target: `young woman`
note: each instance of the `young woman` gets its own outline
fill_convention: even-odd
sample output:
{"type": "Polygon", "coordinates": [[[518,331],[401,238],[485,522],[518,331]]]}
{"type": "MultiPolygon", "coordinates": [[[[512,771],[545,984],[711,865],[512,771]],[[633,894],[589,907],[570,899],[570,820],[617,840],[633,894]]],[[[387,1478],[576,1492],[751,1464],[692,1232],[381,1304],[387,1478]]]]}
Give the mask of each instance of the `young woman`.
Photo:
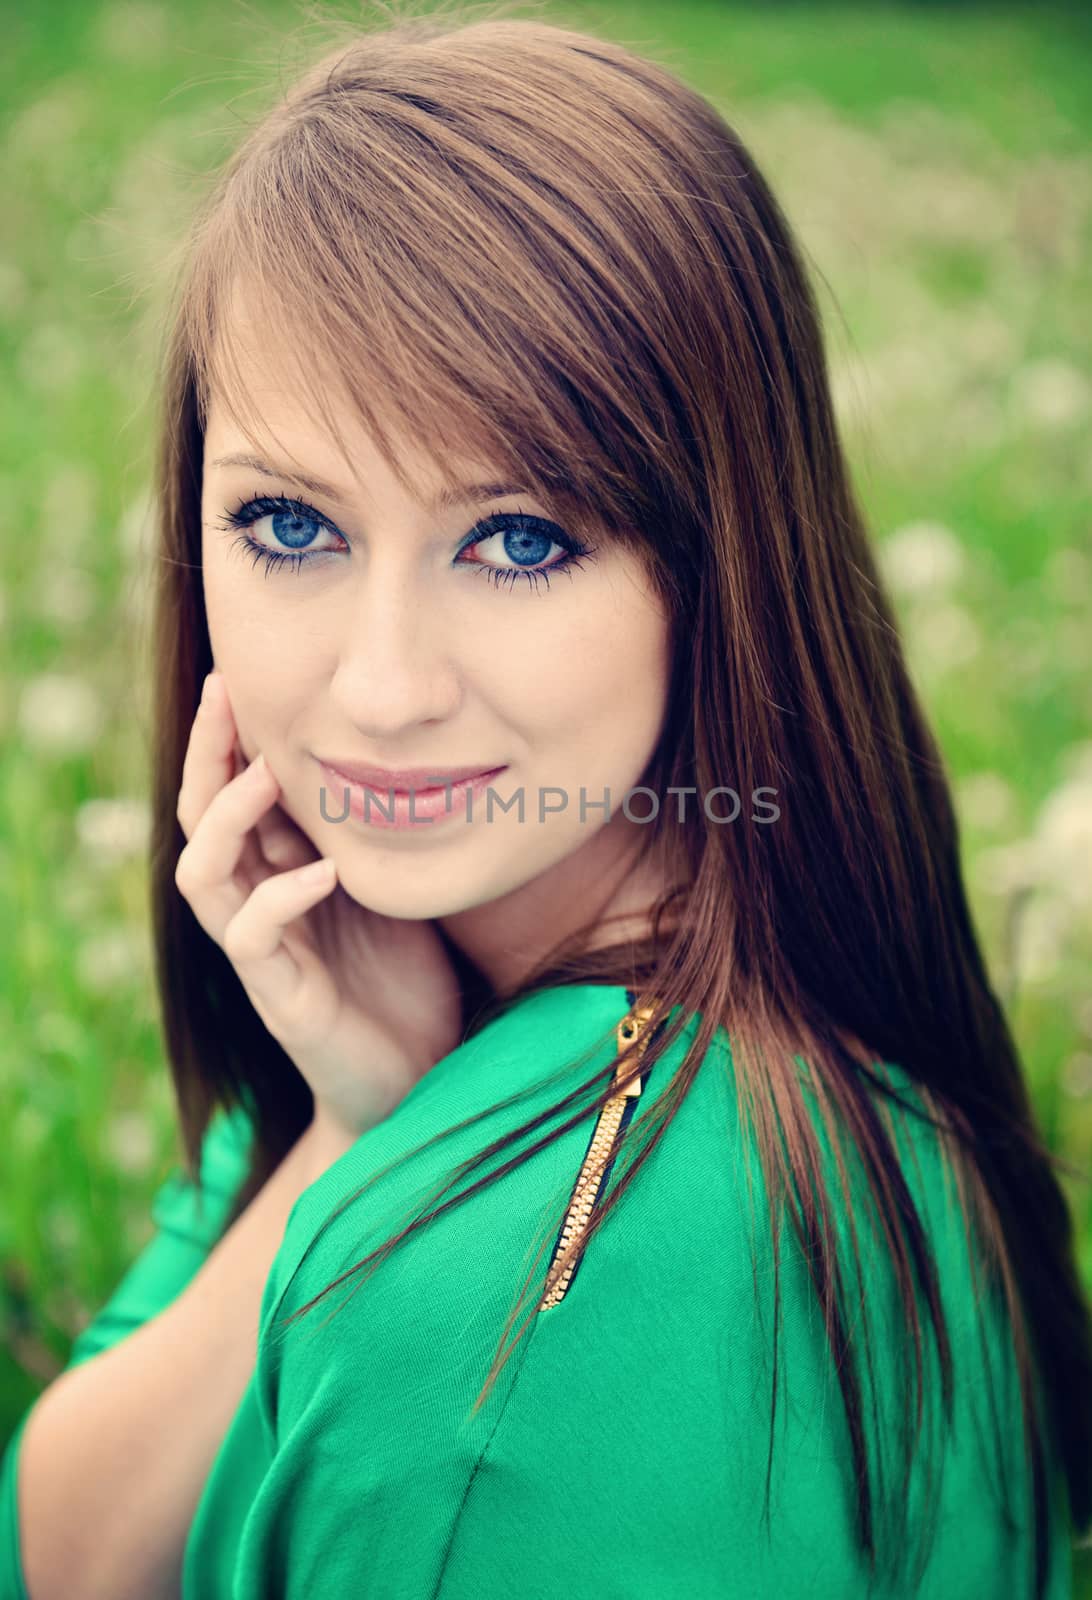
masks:
{"type": "Polygon", "coordinates": [[[480,1600],[480,1596],[1065,1596],[1071,1540],[1092,1514],[1092,1335],[1064,1200],[971,925],[947,780],[912,685],[835,429],[816,305],[788,225],[748,152],[712,106],[663,67],[608,41],[530,20],[406,20],[338,44],[245,136],[196,223],[169,342],[161,455],[153,904],[165,1033],[188,1164],[156,1197],[159,1233],[26,1420],[5,1461],[4,1594],[480,1600]]]}

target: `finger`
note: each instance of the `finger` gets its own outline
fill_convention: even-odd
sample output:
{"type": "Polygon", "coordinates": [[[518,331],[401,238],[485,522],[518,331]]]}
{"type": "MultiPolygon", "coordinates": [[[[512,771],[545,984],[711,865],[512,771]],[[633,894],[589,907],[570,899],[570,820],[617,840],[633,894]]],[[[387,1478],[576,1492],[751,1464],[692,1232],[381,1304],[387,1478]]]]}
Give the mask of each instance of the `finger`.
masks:
{"type": "Polygon", "coordinates": [[[221,944],[226,925],[256,889],[242,867],[248,838],[259,817],[274,803],[280,787],[260,754],[243,775],[230,781],[216,793],[197,823],[176,864],[175,882],[207,932],[221,944]]]}
{"type": "Polygon", "coordinates": [[[259,819],[255,830],[262,855],[270,865],[281,870],[290,870],[307,864],[319,858],[318,853],[310,840],[286,813],[281,805],[277,805],[259,819]]]}
{"type": "Polygon", "coordinates": [[[290,924],[332,891],[338,881],[333,860],[324,858],[292,871],[275,874],[260,883],[226,927],[222,944],[254,1002],[273,1015],[284,1014],[285,1007],[291,1005],[301,980],[314,964],[300,947],[294,954],[285,945],[285,933],[290,924]]]}
{"type": "Polygon", "coordinates": [[[236,732],[227,694],[220,673],[213,672],[206,677],[203,693],[191,730],[184,762],[177,804],[177,817],[188,841],[213,799],[235,775],[232,755],[236,732]]]}
{"type": "MultiPolygon", "coordinates": [[[[236,879],[248,894],[269,875],[276,865],[271,858],[267,858],[260,842],[261,830],[266,819],[262,816],[258,819],[253,829],[246,835],[236,872],[236,879]]],[[[238,777],[247,771],[249,764],[236,737],[232,752],[232,777],[238,777]]],[[[300,864],[295,862],[284,862],[284,866],[300,864]]]]}
{"type": "MultiPolygon", "coordinates": [[[[291,820],[280,806],[275,806],[256,823],[254,831],[257,837],[252,856],[248,853],[243,859],[253,886],[269,875],[270,869],[290,870],[318,859],[318,854],[308,838],[291,820]]],[[[248,764],[237,739],[233,749],[233,772],[237,776],[246,770],[248,764]]]]}

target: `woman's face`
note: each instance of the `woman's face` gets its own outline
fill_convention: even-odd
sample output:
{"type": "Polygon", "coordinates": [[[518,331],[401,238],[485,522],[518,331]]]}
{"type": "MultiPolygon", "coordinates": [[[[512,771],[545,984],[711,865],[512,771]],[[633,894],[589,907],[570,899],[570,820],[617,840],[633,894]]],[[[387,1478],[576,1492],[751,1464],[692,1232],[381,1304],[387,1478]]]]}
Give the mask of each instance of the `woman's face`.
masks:
{"type": "MultiPolygon", "coordinates": [[[[248,396],[261,420],[261,467],[228,460],[257,453],[217,398],[212,399],[205,441],[202,505],[204,592],[214,660],[225,679],[246,758],[263,752],[282,789],[280,804],[323,854],[334,857],[342,887],[365,906],[401,918],[455,918],[472,907],[505,902],[533,883],[535,915],[578,922],[587,896],[645,831],[619,810],[623,795],[641,780],[662,729],[669,671],[669,624],[638,559],[594,530],[582,542],[596,549],[566,571],[551,571],[565,556],[565,534],[528,493],[468,491],[462,501],[442,506],[426,470],[413,471],[408,496],[351,413],[337,416],[354,472],[266,358],[241,370],[248,396]],[[430,822],[398,829],[343,816],[344,787],[322,763],[420,770],[437,778],[455,768],[500,772],[489,781],[496,799],[475,792],[471,815],[452,790],[450,808],[430,822]],[[225,516],[260,494],[250,527],[222,527],[225,516]],[[272,555],[303,557],[267,566],[240,542],[245,535],[272,555]],[[303,487],[295,473],[329,487],[303,487]],[[523,821],[514,797],[524,790],[523,821]]],[[[466,485],[488,484],[499,476],[488,459],[457,462],[466,485]]],[[[371,814],[382,823],[389,801],[385,782],[371,814]]],[[[631,810],[644,816],[650,803],[638,796],[631,810]]],[[[423,794],[414,804],[418,817],[428,810],[423,794]]]]}

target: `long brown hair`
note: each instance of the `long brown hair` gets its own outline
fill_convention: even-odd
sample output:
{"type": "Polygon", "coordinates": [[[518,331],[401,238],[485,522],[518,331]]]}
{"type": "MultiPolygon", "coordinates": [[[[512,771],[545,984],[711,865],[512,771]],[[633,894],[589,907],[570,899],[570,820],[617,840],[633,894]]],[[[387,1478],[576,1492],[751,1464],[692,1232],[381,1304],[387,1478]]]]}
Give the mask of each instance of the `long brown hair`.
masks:
{"type": "MultiPolygon", "coordinates": [[[[875,1518],[866,1457],[860,1378],[817,1131],[793,1059],[807,1060],[822,1125],[837,1149],[839,1129],[858,1152],[887,1239],[922,1385],[922,1337],[916,1283],[930,1312],[949,1407],[952,1358],[932,1254],[875,1099],[875,1062],[899,1063],[945,1143],[989,1281],[1011,1320],[1035,1510],[1037,1594],[1047,1579],[1047,1462],[1061,1459],[1075,1528],[1092,1517],[1092,1322],[1076,1269],[1070,1212],[1034,1119],[1013,1038],[984,968],[962,880],[957,825],[942,761],[916,695],[836,431],[817,306],[789,224],[746,148],[716,110],[665,66],[591,34],[501,15],[396,18],[348,29],[248,131],[198,211],[166,336],[159,472],[161,560],[155,618],[153,913],[166,1042],[191,1176],[212,1111],[245,1099],[255,1126],[251,1169],[229,1221],[245,1207],[307,1124],[313,1103],[303,1078],[259,1022],[227,958],[201,931],[173,882],[183,838],[175,816],[184,750],[211,654],[201,586],[200,503],[204,425],[211,386],[245,404],[232,359],[230,293],[244,281],[266,314],[298,332],[298,383],[338,438],[318,374],[335,373],[406,489],[386,424],[392,420],[450,482],[446,457],[473,442],[544,501],[564,527],[592,526],[639,552],[674,619],[669,714],[645,781],[658,793],[766,786],[778,793],[777,825],[710,825],[695,802],[685,827],[666,804],[645,831],[645,849],[685,897],[658,902],[653,936],[641,947],[592,948],[585,934],[553,952],[518,992],[565,982],[623,982],[659,999],[661,1028],[642,1063],[646,1072],[696,1013],[701,1026],[664,1093],[624,1134],[640,1151],[589,1223],[584,1248],[630,1186],[686,1096],[718,1026],[730,1032],[737,1088],[762,1160],[777,1267],[778,1205],[786,1205],[812,1274],[849,1421],[860,1545],[875,1560],[875,1518]]],[[[405,1228],[355,1267],[375,1266],[412,1231],[511,1169],[511,1160],[405,1228]]],[[[617,1092],[604,1072],[585,1085],[603,1091],[515,1158],[523,1161],[617,1092]]],[[[467,971],[468,1035],[505,1006],[467,971]]],[[[487,1147],[471,1171],[536,1128],[540,1118],[487,1147]]],[[[480,1405],[515,1343],[492,1363],[480,1405]]]]}

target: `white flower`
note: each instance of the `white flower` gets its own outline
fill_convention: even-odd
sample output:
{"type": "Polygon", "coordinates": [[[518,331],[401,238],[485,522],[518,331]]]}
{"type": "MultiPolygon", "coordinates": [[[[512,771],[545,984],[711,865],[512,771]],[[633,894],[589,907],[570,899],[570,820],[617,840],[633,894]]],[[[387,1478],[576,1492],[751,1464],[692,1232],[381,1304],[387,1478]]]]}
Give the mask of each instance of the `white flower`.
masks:
{"type": "Polygon", "coordinates": [[[958,338],[961,357],[992,372],[1006,370],[1017,357],[1017,342],[1011,324],[986,304],[980,304],[960,313],[952,328],[952,334],[958,338]]]}
{"type": "Polygon", "coordinates": [[[0,260],[0,316],[13,318],[24,308],[27,298],[27,286],[25,276],[15,264],[9,261],[0,260]]]}
{"type": "Polygon", "coordinates": [[[1088,380],[1074,365],[1056,358],[1046,358],[1026,365],[1014,374],[1011,392],[1016,411],[1029,422],[1047,427],[1064,427],[1082,419],[1087,412],[1092,394],[1088,380]]]}
{"type": "Polygon", "coordinates": [[[1073,778],[1051,793],[1041,810],[1036,829],[1036,853],[1041,877],[1052,884],[1060,895],[1074,904],[1092,909],[1092,771],[1077,770],[1073,778]]]}
{"type": "Polygon", "coordinates": [[[154,578],[150,570],[134,570],[122,581],[120,597],[121,607],[127,620],[141,638],[147,637],[148,624],[155,598],[154,578]]]}
{"type": "Polygon", "coordinates": [[[87,1042],[84,1028],[76,1018],[64,1012],[44,1011],[37,1016],[34,1026],[35,1047],[44,1054],[49,1053],[65,1055],[79,1062],[86,1052],[87,1042]]]}
{"type": "Polygon", "coordinates": [[[18,151],[24,167],[39,157],[61,151],[71,160],[71,151],[78,142],[92,108],[92,97],[89,83],[81,82],[75,74],[57,80],[42,94],[31,100],[9,125],[7,145],[12,157],[18,151]]]}
{"type": "Polygon", "coordinates": [[[950,415],[951,423],[957,430],[964,447],[972,445],[979,450],[992,448],[1000,442],[1005,432],[1005,420],[1001,406],[994,394],[979,390],[958,398],[950,415]]]}
{"type": "Polygon", "coordinates": [[[55,1202],[46,1209],[42,1218],[47,1236],[54,1247],[66,1252],[74,1250],[80,1241],[80,1226],[73,1208],[62,1202],[55,1202]]]}
{"type": "Polygon", "coordinates": [[[134,929],[124,926],[97,930],[80,948],[77,961],[77,975],[80,982],[88,989],[99,992],[123,986],[128,983],[142,983],[144,979],[146,959],[143,942],[134,929]]]}
{"type": "Polygon", "coordinates": [[[1066,1093],[1076,1098],[1092,1097],[1092,1054],[1080,1052],[1069,1058],[1062,1069],[1061,1084],[1066,1093]]]}
{"type": "Polygon", "coordinates": [[[131,0],[130,3],[116,4],[105,9],[96,21],[95,30],[99,51],[124,62],[143,63],[161,58],[167,50],[169,42],[168,16],[163,6],[131,0]]]}
{"type": "Polygon", "coordinates": [[[54,323],[39,323],[22,338],[17,359],[20,381],[30,390],[53,393],[69,389],[84,372],[88,358],[86,341],[81,338],[77,325],[54,323]]]}
{"type": "Polygon", "coordinates": [[[40,500],[39,522],[41,547],[48,553],[53,553],[58,562],[71,563],[73,549],[88,542],[94,528],[97,502],[100,487],[97,475],[80,460],[60,462],[47,478],[40,500]]]}
{"type": "Polygon", "coordinates": [[[980,629],[971,614],[962,607],[948,602],[932,605],[923,604],[914,613],[910,626],[914,647],[930,670],[943,670],[964,664],[978,653],[981,642],[980,629]]]}
{"type": "Polygon", "coordinates": [[[975,876],[989,892],[1002,896],[1008,896],[1033,889],[1039,881],[1039,868],[1033,841],[1025,839],[1011,842],[1005,845],[982,851],[977,855],[975,863],[975,876]]]}
{"type": "Polygon", "coordinates": [[[64,754],[88,749],[94,742],[103,722],[101,702],[95,690],[82,678],[62,673],[46,673],[24,685],[18,708],[18,725],[28,744],[39,750],[64,754]]]}
{"type": "Polygon", "coordinates": [[[50,1130],[48,1120],[37,1107],[29,1103],[25,1103],[16,1109],[9,1126],[12,1148],[33,1150],[43,1143],[50,1130]]]}
{"type": "Polygon", "coordinates": [[[156,502],[151,490],[146,486],[127,506],[121,517],[118,528],[119,544],[130,565],[141,567],[150,557],[153,542],[156,502]]]}
{"type": "Polygon", "coordinates": [[[958,784],[958,809],[968,820],[981,827],[995,827],[1007,822],[1014,812],[1015,797],[1011,786],[998,774],[989,772],[970,775],[958,784]]]}
{"type": "Polygon", "coordinates": [[[917,594],[943,589],[957,580],[964,570],[965,559],[962,547],[949,529],[939,522],[924,520],[903,525],[888,536],[879,547],[880,560],[885,573],[893,588],[901,592],[917,594]]]}
{"type": "Polygon", "coordinates": [[[96,863],[108,864],[138,855],[147,847],[151,811],[145,801],[129,798],[93,799],[80,806],[76,815],[76,829],[80,844],[96,863]]]}
{"type": "MultiPolygon", "coordinates": [[[[1031,836],[978,856],[975,866],[977,878],[989,891],[1020,900],[1015,921],[1016,941],[1015,966],[1022,978],[1033,983],[1049,981],[1082,929],[1092,926],[1092,743],[1069,751],[1069,777],[1044,801],[1031,836]]],[[[1092,1005],[1082,1019],[1092,1026],[1092,1005]]]]}
{"type": "Polygon", "coordinates": [[[830,383],[832,402],[840,424],[848,430],[861,426],[876,406],[876,384],[874,375],[866,362],[857,357],[832,353],[830,383]]]}
{"type": "Polygon", "coordinates": [[[1061,900],[1050,895],[1033,894],[1025,902],[1016,921],[1016,944],[1015,965],[1022,978],[1031,983],[1042,982],[1052,977],[1062,956],[1072,920],[1061,900]]]}
{"type": "Polygon", "coordinates": [[[920,164],[905,172],[891,199],[891,209],[902,218],[909,231],[919,238],[997,246],[1004,240],[1009,228],[1003,188],[990,182],[965,166],[947,162],[935,165],[920,164]]]}
{"type": "Polygon", "coordinates": [[[37,607],[41,616],[53,621],[72,624],[81,622],[90,614],[94,603],[94,584],[87,571],[75,566],[58,569],[49,566],[39,575],[37,607]]]}
{"type": "Polygon", "coordinates": [[[1089,591],[1092,572],[1088,557],[1083,551],[1072,547],[1065,547],[1054,552],[1048,561],[1044,573],[1045,581],[1053,597],[1062,603],[1079,604],[1084,601],[1089,591]]]}
{"type": "Polygon", "coordinates": [[[85,864],[78,859],[73,862],[73,870],[62,876],[53,889],[57,913],[71,925],[82,925],[90,921],[97,912],[101,904],[101,884],[97,882],[93,873],[79,869],[85,864]]]}
{"type": "MultiPolygon", "coordinates": [[[[1092,746],[1091,742],[1069,751],[1069,777],[1046,798],[1031,836],[997,849],[983,852],[975,859],[976,878],[990,891],[1014,900],[1016,941],[1015,968],[1029,982],[1048,982],[1056,976],[1059,963],[1092,926],[1092,746]]],[[[1077,1020],[1092,1032],[1092,1003],[1086,1003],[1077,1020]]]]}
{"type": "Polygon", "coordinates": [[[123,1112],[113,1118],[107,1128],[105,1141],[110,1155],[122,1171],[141,1176],[151,1168],[155,1155],[155,1141],[149,1120],[145,1114],[138,1112],[123,1112]]]}

